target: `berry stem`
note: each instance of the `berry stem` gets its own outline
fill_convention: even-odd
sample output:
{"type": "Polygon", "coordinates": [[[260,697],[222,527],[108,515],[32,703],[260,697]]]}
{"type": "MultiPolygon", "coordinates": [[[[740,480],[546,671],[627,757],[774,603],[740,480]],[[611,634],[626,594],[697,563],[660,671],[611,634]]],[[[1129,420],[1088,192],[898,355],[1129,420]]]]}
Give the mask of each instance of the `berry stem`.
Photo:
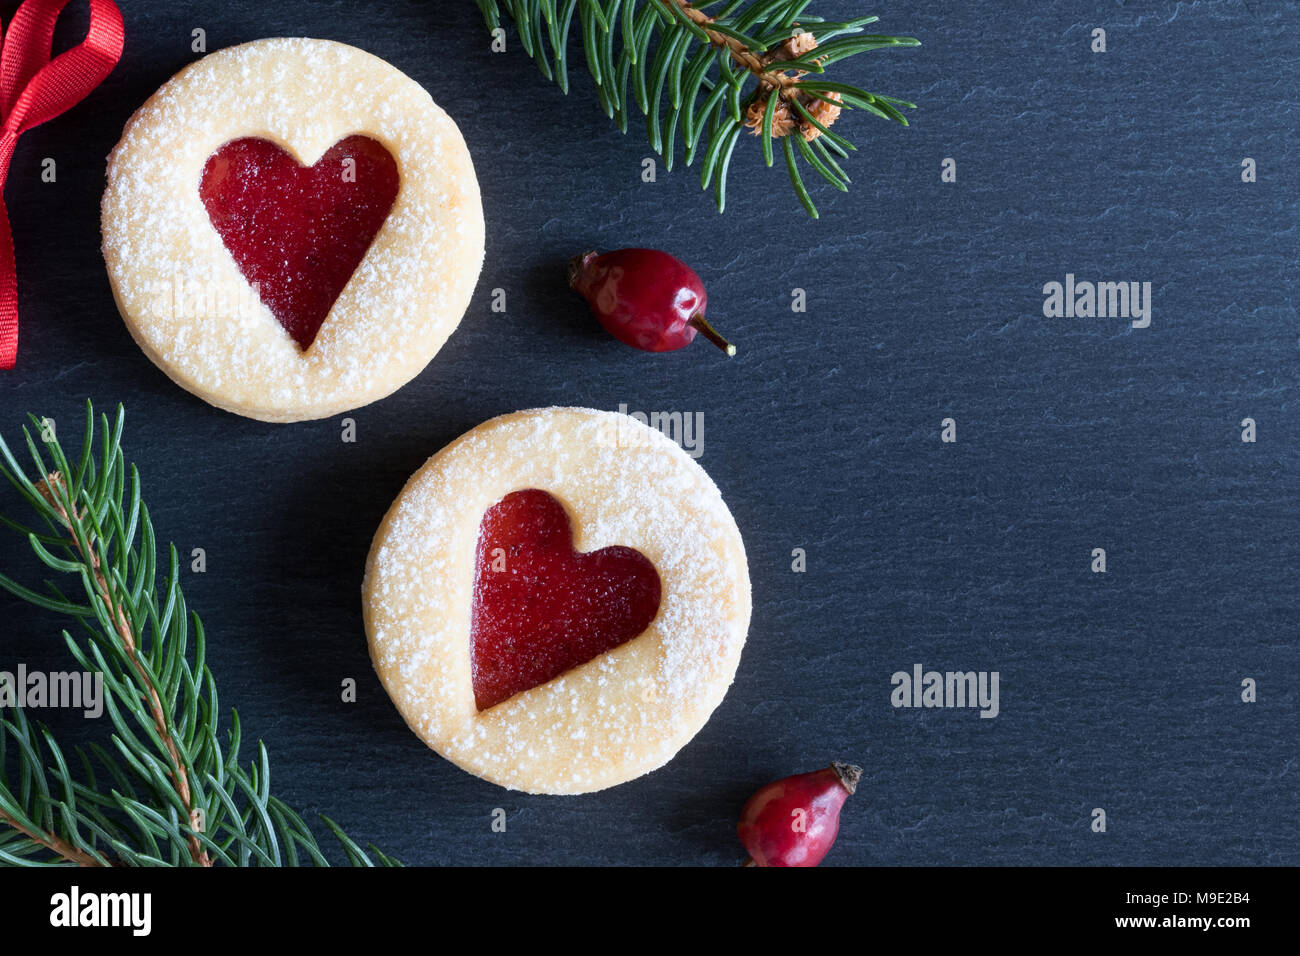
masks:
{"type": "Polygon", "coordinates": [[[850,795],[854,794],[863,773],[862,768],[857,766],[838,761],[834,761],[831,766],[842,786],[847,790],[850,795]]]}
{"type": "Polygon", "coordinates": [[[584,273],[589,263],[598,257],[599,253],[591,251],[572,257],[569,261],[567,269],[568,286],[576,291],[582,292],[581,284],[584,273]]]}
{"type": "Polygon", "coordinates": [[[729,356],[734,356],[737,351],[736,347],[719,334],[708,322],[703,315],[697,314],[690,319],[688,324],[693,327],[707,340],[722,350],[729,356]]]}

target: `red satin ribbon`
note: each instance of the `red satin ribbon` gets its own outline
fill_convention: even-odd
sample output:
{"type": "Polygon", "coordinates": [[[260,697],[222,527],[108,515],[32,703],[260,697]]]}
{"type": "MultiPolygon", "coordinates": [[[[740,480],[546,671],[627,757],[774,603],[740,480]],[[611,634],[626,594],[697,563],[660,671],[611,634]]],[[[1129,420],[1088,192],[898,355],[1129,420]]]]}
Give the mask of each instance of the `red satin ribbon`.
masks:
{"type": "Polygon", "coordinates": [[[13,243],[7,211],[2,200],[4,183],[20,134],[65,112],[84,98],[106,78],[120,59],[124,41],[123,18],[112,0],[90,0],[90,17],[87,36],[81,43],[51,59],[52,37],[58,17],[70,0],[24,0],[0,42],[0,194],[0,369],[12,368],[16,359],[18,332],[17,286],[13,243]]]}

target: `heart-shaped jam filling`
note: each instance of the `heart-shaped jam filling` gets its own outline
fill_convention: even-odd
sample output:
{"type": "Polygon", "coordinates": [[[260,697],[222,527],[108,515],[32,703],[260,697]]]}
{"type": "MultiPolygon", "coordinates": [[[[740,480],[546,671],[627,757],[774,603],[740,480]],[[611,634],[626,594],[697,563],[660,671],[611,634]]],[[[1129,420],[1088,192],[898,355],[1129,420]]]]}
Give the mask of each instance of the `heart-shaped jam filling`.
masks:
{"type": "Polygon", "coordinates": [[[357,268],[390,211],[398,193],[400,179],[396,162],[380,142],[355,134],[336,143],[313,166],[303,167],[277,144],[260,138],[241,138],[226,143],[208,159],[201,178],[200,196],[212,223],[246,280],[257,289],[261,299],[304,351],[312,344],[334,303],[357,268]]]}
{"type": "Polygon", "coordinates": [[[511,493],[487,510],[481,522],[477,548],[470,637],[473,688],[478,709],[483,711],[523,691],[541,685],[642,633],[655,618],[660,604],[661,582],[653,564],[637,550],[619,545],[584,554],[573,551],[569,519],[562,504],[545,491],[532,489],[511,493]]]}

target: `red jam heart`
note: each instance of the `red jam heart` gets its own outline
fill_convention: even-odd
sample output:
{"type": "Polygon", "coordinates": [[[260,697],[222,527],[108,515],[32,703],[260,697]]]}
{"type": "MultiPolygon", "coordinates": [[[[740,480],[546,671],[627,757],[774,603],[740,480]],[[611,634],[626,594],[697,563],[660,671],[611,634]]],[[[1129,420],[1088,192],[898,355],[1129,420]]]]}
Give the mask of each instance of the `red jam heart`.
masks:
{"type": "Polygon", "coordinates": [[[477,548],[470,638],[473,687],[478,709],[483,711],[521,692],[540,685],[636,637],[648,627],[658,613],[662,585],[653,564],[637,550],[619,545],[584,554],[573,551],[569,518],[562,504],[548,493],[533,489],[511,493],[486,511],[481,522],[477,548]]]}
{"type": "Polygon", "coordinates": [[[257,288],[261,299],[304,351],[313,343],[333,304],[364,257],[396,200],[400,179],[395,160],[379,142],[355,134],[335,143],[314,166],[303,167],[278,145],[265,139],[245,138],[228,141],[208,159],[201,178],[200,195],[212,223],[246,280],[257,288]]]}

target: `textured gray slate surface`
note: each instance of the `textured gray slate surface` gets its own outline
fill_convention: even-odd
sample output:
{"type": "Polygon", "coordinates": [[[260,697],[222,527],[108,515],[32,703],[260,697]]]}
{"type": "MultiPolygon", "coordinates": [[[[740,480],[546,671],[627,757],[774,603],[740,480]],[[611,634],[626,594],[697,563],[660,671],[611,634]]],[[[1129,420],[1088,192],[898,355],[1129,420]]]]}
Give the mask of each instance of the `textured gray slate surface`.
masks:
{"type": "MultiPolygon", "coordinates": [[[[736,158],[727,215],[716,216],[690,170],[639,181],[645,138],[612,129],[580,76],[567,100],[516,50],[493,56],[472,3],[125,3],[129,37],[125,61],[92,101],[22,139],[7,189],[20,263],[24,339],[18,369],[0,375],[0,430],[10,438],[25,411],[52,416],[73,434],[83,400],[128,406],[128,449],[140,465],[160,535],[208,552],[209,570],[185,583],[206,624],[225,706],[238,706],[247,735],[268,741],[280,794],[413,863],[735,863],[734,815],[748,793],[766,780],[841,757],[868,768],[829,864],[972,863],[1203,864],[1300,862],[1296,815],[1297,453],[1297,6],[1270,2],[887,4],[879,28],[922,38],[922,49],[873,54],[840,76],[921,103],[909,131],[853,114],[843,125],[863,146],[850,162],[852,194],[816,189],[822,221],[806,221],[779,169],[767,170],[752,147],[736,158]],[[705,730],[663,771],[600,795],[560,799],[510,794],[444,763],[406,730],[368,667],[358,587],[371,532],[408,475],[443,444],[490,415],[541,404],[705,412],[705,467],[721,487],[747,540],[756,605],[736,685],[705,730]],[[465,323],[422,377],[394,397],[357,413],[358,443],[341,444],[338,420],[279,428],[227,416],[180,392],[138,352],[117,317],[99,259],[97,210],[104,158],[133,109],[185,62],[195,26],[214,48],[267,35],[317,35],[363,46],[415,77],[461,123],[480,174],[488,223],[488,263],[465,323]],[[577,250],[635,245],[666,247],[694,265],[709,285],[713,317],[743,348],[729,363],[706,347],[658,358],[629,351],[602,334],[563,283],[563,261],[577,250]],[[914,666],[1001,672],[1001,716],[890,707],[890,674],[914,666]],[[1150,329],[1118,319],[1044,319],[1041,287],[1069,272],[1088,280],[1151,281],[1155,300],[1150,329]],[[44,156],[58,158],[58,183],[38,182],[44,156]],[[338,701],[344,677],[360,681],[359,703],[338,701]],[[1243,677],[1259,681],[1259,703],[1238,701],[1243,677]],[[939,442],[940,419],[957,419],[958,443],[939,442]],[[1107,549],[1108,573],[1089,572],[1092,548],[1107,549]],[[1107,809],[1108,833],[1089,832],[1092,808],[1107,809]],[[491,289],[508,292],[508,314],[489,312],[491,289]],[[792,288],[808,289],[808,313],[791,313],[792,288]],[[1258,161],[1259,182],[1241,183],[1242,157],[1258,161]],[[957,159],[958,182],[940,183],[942,158],[957,159]],[[1108,53],[1089,52],[1095,26],[1107,29],[1108,53]],[[489,831],[494,807],[508,811],[507,834],[489,831]],[[807,549],[807,573],[790,572],[792,548],[807,549]],[[1239,422],[1257,420],[1258,442],[1242,443],[1239,422]]],[[[57,662],[57,621],[2,597],[3,661],[57,662]]],[[[23,543],[0,537],[0,568],[36,574],[23,543]]],[[[860,8],[827,0],[815,7],[828,15],[860,8]]]]}

